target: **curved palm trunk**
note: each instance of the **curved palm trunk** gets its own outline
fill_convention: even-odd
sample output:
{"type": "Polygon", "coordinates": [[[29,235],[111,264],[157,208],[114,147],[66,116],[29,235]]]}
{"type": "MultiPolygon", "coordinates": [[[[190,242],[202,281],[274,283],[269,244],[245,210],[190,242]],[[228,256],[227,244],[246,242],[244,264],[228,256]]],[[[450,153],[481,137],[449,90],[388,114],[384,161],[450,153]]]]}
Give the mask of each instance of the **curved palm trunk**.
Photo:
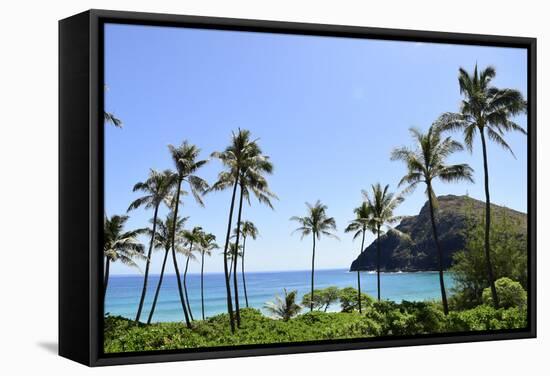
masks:
{"type": "Polygon", "coordinates": [[[247,293],[245,275],[245,266],[244,268],[245,262],[244,263],[245,254],[246,238],[247,237],[243,236],[243,249],[241,261],[241,269],[243,285],[244,294],[245,298],[245,304],[247,309],[249,307],[247,293]]]}
{"type": "Polygon", "coordinates": [[[150,324],[155,310],[159,294],[163,280],[169,249],[166,249],[162,265],[159,279],[157,287],[155,293],[153,301],[149,315],[147,320],[147,324],[150,324]]]}
{"type": "Polygon", "coordinates": [[[204,298],[204,251],[202,251],[201,254],[201,304],[202,316],[202,320],[205,320],[204,298]]]}
{"type": "MultiPolygon", "coordinates": [[[[187,287],[186,279],[189,265],[190,257],[191,256],[187,256],[186,263],[184,271],[183,282],[184,291],[186,303],[189,314],[191,320],[194,321],[193,315],[192,314],[192,310],[190,305],[188,292],[187,287]]],[[[190,253],[191,251],[192,244],[191,242],[190,253]]]]}
{"type": "Polygon", "coordinates": [[[231,332],[234,333],[235,331],[235,327],[233,309],[231,292],[230,281],[227,262],[228,260],[227,253],[231,231],[232,218],[234,207],[234,203],[237,189],[238,179],[236,179],[233,189],[231,203],[230,207],[228,224],[225,243],[224,250],[224,269],[226,288],[227,306],[230,324],[231,332]]]}
{"type": "Polygon", "coordinates": [[[240,194],[238,215],[237,226],[235,254],[233,260],[233,279],[235,299],[235,308],[237,325],[240,329],[240,322],[241,324],[240,315],[240,311],[239,302],[237,270],[238,253],[240,236],[240,231],[242,210],[243,200],[243,187],[241,184],[240,194]]]}
{"type": "Polygon", "coordinates": [[[433,234],[436,247],[438,254],[439,276],[440,287],[443,307],[445,316],[446,314],[447,316],[449,311],[448,306],[444,281],[443,268],[443,255],[441,247],[439,242],[436,224],[435,219],[434,209],[432,195],[432,189],[430,184],[428,184],[428,198],[430,210],[430,214],[433,234]]]}
{"type": "MultiPolygon", "coordinates": [[[[357,270],[357,274],[358,294],[358,302],[359,312],[362,313],[362,309],[361,292],[361,287],[360,270],[357,270]]],[[[362,239],[360,253],[361,254],[363,253],[365,236],[365,228],[363,228],[362,239]]]]}
{"type": "Polygon", "coordinates": [[[490,232],[491,212],[489,186],[488,162],[485,137],[483,129],[480,132],[482,143],[484,170],[484,180],[486,201],[485,220],[485,254],[488,278],[492,295],[494,307],[498,310],[499,303],[495,285],[490,252],[490,232]]]}
{"type": "Polygon", "coordinates": [[[178,182],[176,197],[174,212],[172,228],[172,241],[171,239],[172,256],[177,282],[179,295],[184,315],[185,320],[187,328],[191,328],[191,324],[189,318],[188,312],[186,306],[181,282],[181,278],[177,262],[175,248],[175,236],[177,219],[179,204],[179,196],[180,198],[182,180],[180,179],[178,182]]]}
{"type": "Polygon", "coordinates": [[[315,237],[316,235],[314,231],[313,236],[313,243],[312,260],[312,264],[311,283],[311,295],[310,308],[310,312],[314,311],[313,310],[314,304],[314,275],[315,255],[315,248],[316,244],[315,237]]]}
{"type": "Polygon", "coordinates": [[[109,257],[106,257],[105,268],[104,283],[103,300],[104,308],[105,306],[105,299],[108,285],[109,277],[110,260],[109,257]]]}
{"type": "Polygon", "coordinates": [[[377,229],[377,298],[379,302],[381,300],[380,275],[380,226],[378,226],[377,229]]]}
{"type": "Polygon", "coordinates": [[[158,214],[159,202],[155,206],[153,221],[152,233],[148,252],[145,270],[143,286],[139,304],[135,320],[137,322],[139,322],[144,303],[145,298],[147,289],[149,271],[151,262],[151,258],[153,247],[156,229],[156,223],[158,214]]]}

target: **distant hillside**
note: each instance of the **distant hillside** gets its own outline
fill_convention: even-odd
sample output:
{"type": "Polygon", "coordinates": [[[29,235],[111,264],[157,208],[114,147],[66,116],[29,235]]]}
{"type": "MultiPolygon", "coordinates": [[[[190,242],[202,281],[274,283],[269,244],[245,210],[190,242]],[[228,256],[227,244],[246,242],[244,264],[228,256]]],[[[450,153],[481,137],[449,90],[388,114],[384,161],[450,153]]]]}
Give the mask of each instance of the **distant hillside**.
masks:
{"type": "MultiPolygon", "coordinates": [[[[436,248],[433,240],[428,203],[426,202],[418,215],[404,218],[396,229],[408,235],[411,239],[405,239],[392,233],[381,236],[381,270],[388,271],[395,271],[400,270],[405,271],[436,270],[438,265],[436,248]]],[[[438,197],[439,206],[436,216],[439,237],[444,254],[444,268],[450,267],[452,260],[452,256],[455,252],[464,248],[465,242],[465,232],[467,207],[473,213],[475,218],[483,218],[485,203],[465,196],[446,195],[438,197]]],[[[351,264],[350,271],[376,269],[376,240],[365,249],[365,251],[351,264]]],[[[519,232],[526,235],[527,225],[527,219],[526,214],[500,206],[492,205],[494,213],[505,213],[520,222],[519,232]]]]}

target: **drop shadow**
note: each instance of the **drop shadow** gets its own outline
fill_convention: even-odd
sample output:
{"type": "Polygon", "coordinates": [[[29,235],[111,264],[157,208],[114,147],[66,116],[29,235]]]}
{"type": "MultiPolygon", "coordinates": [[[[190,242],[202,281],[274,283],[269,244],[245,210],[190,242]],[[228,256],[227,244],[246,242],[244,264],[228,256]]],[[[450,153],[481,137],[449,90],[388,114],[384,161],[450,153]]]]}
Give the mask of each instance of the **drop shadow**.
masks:
{"type": "Polygon", "coordinates": [[[38,341],[37,346],[50,353],[56,355],[58,354],[58,343],[56,342],[49,342],[45,341],[43,342],[39,342],[38,341]]]}

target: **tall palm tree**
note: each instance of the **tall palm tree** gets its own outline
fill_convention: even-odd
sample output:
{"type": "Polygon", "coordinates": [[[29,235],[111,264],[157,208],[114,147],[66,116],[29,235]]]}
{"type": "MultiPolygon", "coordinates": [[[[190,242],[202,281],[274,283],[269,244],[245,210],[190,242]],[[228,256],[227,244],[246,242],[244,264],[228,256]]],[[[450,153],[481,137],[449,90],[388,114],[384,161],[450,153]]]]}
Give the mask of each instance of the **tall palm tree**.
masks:
{"type": "Polygon", "coordinates": [[[255,240],[258,235],[258,230],[252,221],[243,221],[241,229],[241,235],[243,239],[242,249],[241,266],[241,270],[243,283],[243,287],[245,299],[245,304],[247,309],[249,307],[248,300],[246,284],[245,271],[245,259],[246,241],[249,237],[255,240]]]}
{"type": "MultiPolygon", "coordinates": [[[[354,232],[353,240],[357,239],[360,235],[362,239],[361,242],[360,254],[362,254],[364,250],[364,244],[366,232],[370,230],[374,233],[375,229],[373,222],[372,213],[369,206],[364,200],[361,205],[354,209],[355,219],[352,220],[346,228],[344,232],[354,232]]],[[[360,270],[357,270],[358,299],[358,304],[359,312],[362,313],[361,291],[361,287],[360,270]]]]}
{"type": "Polygon", "coordinates": [[[128,211],[136,209],[142,206],[146,209],[153,208],[154,212],[152,222],[152,230],[150,234],[151,237],[147,257],[142,291],[135,319],[136,322],[139,322],[146,294],[152,253],[156,231],[158,212],[161,203],[165,201],[170,192],[175,176],[171,171],[167,170],[160,172],[151,169],[148,178],[143,182],[138,182],[133,188],[133,192],[141,191],[146,194],[138,198],[130,204],[128,211]]]}
{"type": "MultiPolygon", "coordinates": [[[[200,149],[185,141],[178,147],[171,145],[168,146],[171,156],[176,168],[175,191],[175,195],[172,200],[172,207],[174,219],[172,225],[175,226],[180,202],[180,196],[182,192],[182,185],[185,181],[188,185],[192,194],[197,202],[201,205],[204,205],[201,196],[207,191],[209,187],[206,181],[196,175],[197,171],[207,163],[207,160],[199,160],[200,149]]],[[[173,227],[172,236],[172,257],[177,280],[179,295],[187,327],[190,328],[191,326],[182,287],[180,275],[176,257],[175,240],[175,230],[173,227]]]]}
{"type": "Polygon", "coordinates": [[[307,215],[303,217],[292,216],[290,220],[298,222],[300,226],[292,233],[300,232],[302,240],[305,236],[312,235],[313,244],[312,253],[312,261],[311,265],[312,269],[311,278],[311,298],[310,311],[313,311],[314,293],[314,278],[315,260],[316,240],[320,240],[322,235],[338,239],[338,237],[330,231],[336,231],[336,223],[334,217],[328,217],[326,212],[327,206],[322,204],[318,199],[314,205],[306,202],[307,210],[307,215]]]}
{"type": "Polygon", "coordinates": [[[205,320],[204,297],[204,260],[205,256],[211,256],[213,250],[219,248],[215,241],[216,239],[215,235],[209,233],[205,233],[200,240],[201,267],[201,302],[202,320],[205,320]]]}
{"type": "Polygon", "coordinates": [[[401,216],[394,216],[393,212],[398,205],[403,201],[403,197],[399,195],[389,192],[389,185],[386,185],[383,189],[380,183],[371,186],[372,191],[372,195],[368,192],[364,190],[362,192],[370,212],[372,213],[372,224],[376,230],[377,240],[377,297],[379,302],[381,298],[380,277],[380,235],[383,233],[382,228],[386,227],[398,234],[398,231],[392,228],[391,225],[401,220],[401,216]]]}
{"type": "Polygon", "coordinates": [[[426,194],[428,198],[433,235],[438,255],[439,269],[439,277],[442,301],[445,315],[448,315],[448,306],[444,282],[443,267],[443,252],[439,242],[434,210],[437,206],[437,197],[433,189],[433,182],[437,179],[447,183],[463,180],[473,182],[472,174],[474,170],[467,164],[446,165],[446,159],[455,152],[463,150],[463,145],[449,137],[443,138],[437,129],[431,126],[426,134],[412,127],[409,131],[416,145],[414,149],[403,147],[392,150],[391,159],[405,162],[407,169],[407,174],[399,181],[399,186],[407,185],[405,191],[410,192],[422,183],[426,185],[426,194]]]}
{"type": "Polygon", "coordinates": [[[181,218],[177,218],[175,226],[172,225],[172,221],[174,220],[173,213],[168,213],[164,221],[157,219],[155,239],[155,248],[164,250],[164,255],[159,278],[151,308],[148,318],[147,324],[150,324],[152,320],[156,306],[159,294],[163,281],[165,270],[165,268],[169,252],[172,247],[172,237],[171,233],[175,227],[176,232],[175,241],[176,252],[183,252],[183,240],[182,233],[184,224],[188,219],[188,217],[181,218]]]}
{"type": "Polygon", "coordinates": [[[184,248],[183,253],[186,258],[186,260],[183,278],[183,284],[185,296],[186,303],[191,320],[194,320],[190,304],[188,291],[187,286],[187,276],[189,265],[190,260],[196,260],[193,246],[199,245],[204,235],[202,227],[195,227],[190,231],[184,229],[183,236],[184,240],[188,248],[184,248]]]}
{"type": "Polygon", "coordinates": [[[137,238],[144,230],[139,229],[128,231],[123,231],[129,216],[114,215],[111,217],[105,217],[104,222],[104,245],[103,250],[105,261],[103,299],[104,304],[109,278],[110,263],[118,261],[129,266],[139,269],[134,259],[145,259],[144,252],[144,248],[137,238]]]}
{"type": "Polygon", "coordinates": [[[458,77],[460,92],[464,97],[462,101],[460,111],[456,113],[445,113],[438,119],[438,126],[443,130],[459,130],[463,132],[465,144],[469,151],[472,153],[474,138],[479,131],[483,155],[485,195],[486,199],[484,244],[487,273],[494,306],[498,309],[498,298],[494,280],[494,275],[490,252],[490,234],[491,208],[489,186],[488,158],[486,137],[514,155],[512,149],[503,138],[505,132],[516,131],[524,134],[528,134],[521,126],[514,122],[511,118],[526,111],[527,103],[520,91],[508,88],[500,89],[492,86],[491,82],[496,74],[495,68],[490,66],[479,72],[476,63],[473,74],[468,73],[464,68],[460,68],[458,77]]]}
{"type": "MultiPolygon", "coordinates": [[[[260,203],[262,203],[273,209],[271,199],[277,199],[277,196],[269,189],[267,181],[262,174],[271,174],[273,170],[273,166],[268,156],[263,155],[259,146],[255,142],[255,147],[251,147],[243,161],[243,166],[241,171],[239,180],[240,192],[239,206],[237,218],[237,227],[235,231],[235,241],[236,247],[240,249],[240,242],[243,205],[243,198],[247,199],[250,206],[250,192],[253,193],[260,203]]],[[[234,272],[233,277],[235,296],[235,306],[237,325],[240,328],[240,315],[237,280],[237,257],[235,257],[233,267],[234,272]]]]}
{"type": "MultiPolygon", "coordinates": [[[[267,183],[262,174],[271,172],[273,167],[268,157],[264,156],[256,140],[251,140],[249,131],[239,129],[237,133],[233,132],[230,145],[222,152],[212,152],[212,157],[219,159],[226,169],[218,175],[218,181],[212,186],[211,190],[224,190],[232,187],[232,192],[224,250],[224,271],[226,282],[227,305],[232,334],[235,330],[235,318],[239,327],[240,319],[238,291],[236,272],[233,276],[233,280],[235,299],[235,313],[233,309],[228,263],[228,253],[236,194],[238,186],[240,186],[239,212],[237,222],[237,229],[236,243],[238,248],[243,198],[249,197],[249,190],[253,192],[260,201],[271,206],[270,199],[274,196],[267,187],[267,183]]],[[[237,258],[233,258],[233,264],[236,269],[237,258]]]]}

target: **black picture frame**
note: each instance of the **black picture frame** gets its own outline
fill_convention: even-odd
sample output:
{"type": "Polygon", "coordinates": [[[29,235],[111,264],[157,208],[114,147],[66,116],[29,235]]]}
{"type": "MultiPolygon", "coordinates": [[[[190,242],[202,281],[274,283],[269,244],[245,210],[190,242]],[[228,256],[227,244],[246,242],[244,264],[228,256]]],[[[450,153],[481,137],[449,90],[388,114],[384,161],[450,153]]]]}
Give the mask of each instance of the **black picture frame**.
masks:
{"type": "Polygon", "coordinates": [[[59,355],[89,366],[220,358],[388,347],[529,338],[536,338],[536,39],[532,38],[345,26],[206,17],[100,10],[90,10],[59,21],[59,355]],[[375,39],[526,48],[528,57],[528,195],[528,325],[527,329],[460,333],[406,337],[383,337],[364,339],[248,346],[221,348],[115,354],[104,354],[102,348],[102,301],[99,294],[103,267],[101,253],[103,217],[103,26],[106,22],[187,27],[211,29],[375,39]]]}

